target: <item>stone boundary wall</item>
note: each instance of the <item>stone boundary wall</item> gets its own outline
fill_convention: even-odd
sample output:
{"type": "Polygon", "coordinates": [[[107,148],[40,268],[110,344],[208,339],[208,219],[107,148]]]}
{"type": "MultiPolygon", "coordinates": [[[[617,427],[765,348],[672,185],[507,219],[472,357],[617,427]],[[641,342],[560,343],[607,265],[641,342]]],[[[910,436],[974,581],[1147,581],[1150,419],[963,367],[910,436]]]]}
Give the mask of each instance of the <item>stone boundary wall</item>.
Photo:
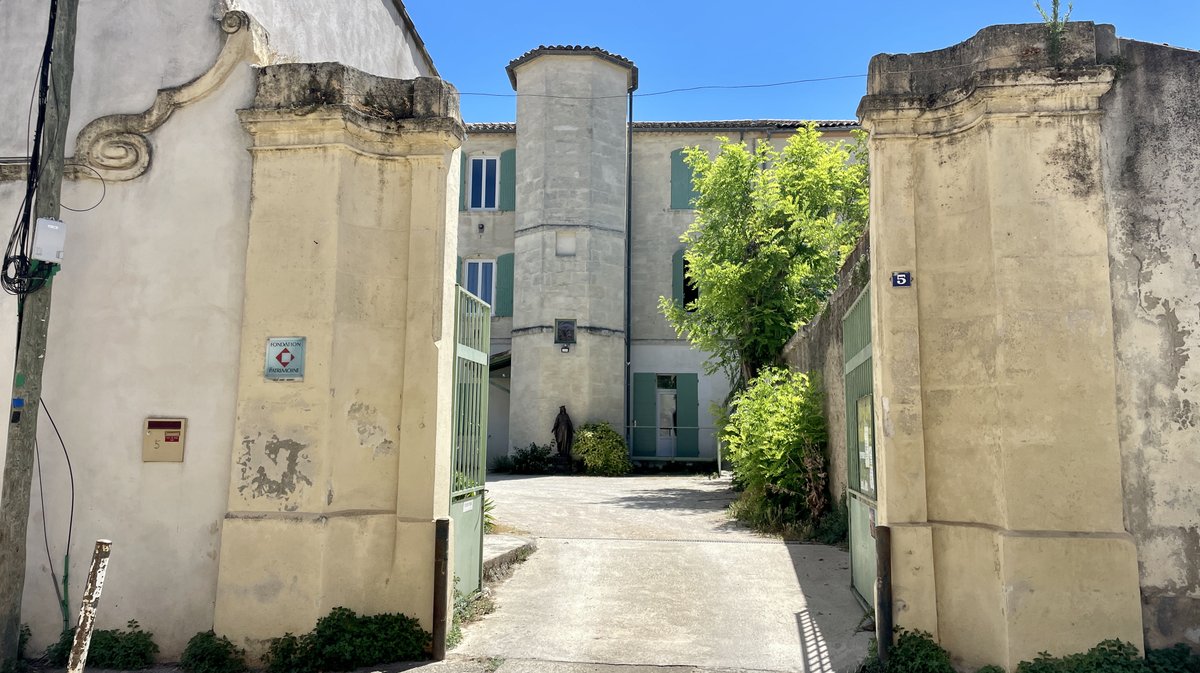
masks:
{"type": "Polygon", "coordinates": [[[793,370],[819,375],[825,395],[823,403],[829,436],[827,451],[829,490],[833,502],[838,502],[845,495],[847,487],[847,452],[846,411],[843,352],[842,319],[866,287],[869,280],[869,264],[870,248],[868,235],[864,233],[838,273],[838,288],[829,298],[820,314],[796,333],[785,346],[783,353],[785,362],[793,370]]]}
{"type": "Polygon", "coordinates": [[[1200,52],[1122,39],[1117,80],[1103,100],[1101,151],[1108,222],[1110,270],[1116,356],[1117,406],[1124,487],[1125,525],[1136,541],[1146,644],[1154,648],[1182,642],[1200,651],[1200,482],[1200,388],[1193,382],[1200,377],[1200,360],[1192,356],[1200,346],[1200,264],[1196,251],[1200,232],[1200,120],[1195,111],[1200,108],[1200,52]]]}

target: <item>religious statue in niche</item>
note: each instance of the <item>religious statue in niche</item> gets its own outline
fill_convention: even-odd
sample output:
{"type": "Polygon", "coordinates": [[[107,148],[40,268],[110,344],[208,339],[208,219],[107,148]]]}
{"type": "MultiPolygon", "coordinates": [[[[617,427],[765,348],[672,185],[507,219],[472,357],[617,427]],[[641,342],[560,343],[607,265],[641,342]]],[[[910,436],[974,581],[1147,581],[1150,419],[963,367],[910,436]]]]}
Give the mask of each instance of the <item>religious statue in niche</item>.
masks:
{"type": "Polygon", "coordinates": [[[576,321],[573,319],[555,319],[555,344],[572,344],[576,343],[576,321]]]}
{"type": "Polygon", "coordinates": [[[574,431],[573,424],[565,406],[561,406],[553,425],[552,430],[559,455],[566,458],[570,458],[574,437],[574,431]]]}

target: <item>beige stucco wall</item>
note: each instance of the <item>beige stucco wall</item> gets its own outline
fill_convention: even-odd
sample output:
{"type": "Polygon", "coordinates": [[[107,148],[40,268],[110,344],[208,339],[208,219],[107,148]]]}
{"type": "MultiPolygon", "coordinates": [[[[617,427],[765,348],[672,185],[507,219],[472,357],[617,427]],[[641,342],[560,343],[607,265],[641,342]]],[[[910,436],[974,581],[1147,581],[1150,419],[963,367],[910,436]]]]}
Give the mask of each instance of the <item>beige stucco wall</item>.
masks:
{"type": "Polygon", "coordinates": [[[1197,243],[1200,236],[1200,171],[1196,158],[1200,129],[1195,113],[1200,101],[1195,83],[1200,77],[1200,52],[1126,40],[1120,40],[1123,71],[1103,103],[1105,116],[1101,120],[1117,368],[1117,404],[1123,463],[1126,525],[1137,541],[1147,643],[1154,648],[1181,642],[1200,650],[1200,486],[1200,430],[1197,426],[1200,392],[1192,383],[1200,373],[1195,353],[1200,325],[1200,279],[1197,275],[1197,243]]]}
{"type": "Polygon", "coordinates": [[[433,629],[434,521],[448,516],[453,326],[456,210],[448,203],[458,192],[458,148],[462,135],[455,91],[441,80],[384,80],[334,64],[296,65],[260,69],[255,105],[240,114],[252,141],[254,200],[251,210],[235,438],[228,508],[224,523],[215,628],[256,654],[283,631],[303,632],[335,606],[366,612],[397,611],[417,617],[426,629],[433,629]],[[270,382],[261,373],[268,337],[305,335],[309,343],[304,381],[270,382]],[[414,112],[398,120],[355,105],[345,92],[368,93],[381,105],[414,112]],[[326,97],[327,105],[307,106],[315,87],[326,97]]]}
{"type": "MultiPolygon", "coordinates": [[[[89,213],[62,213],[69,226],[66,263],[56,278],[43,395],[72,454],[76,492],[70,595],[73,615],[82,589],[93,539],[110,537],[115,544],[98,627],[117,628],[134,618],[154,633],[164,659],[176,658],[192,634],[213,627],[222,519],[226,509],[234,430],[251,180],[248,138],[235,112],[251,103],[254,90],[251,62],[264,63],[282,51],[267,48],[266,35],[292,36],[292,58],[303,58],[305,40],[328,41],[315,24],[302,35],[289,34],[289,17],[280,3],[270,30],[254,27],[256,51],[239,52],[240,63],[147,135],[153,154],[148,171],[129,181],[109,179],[103,202],[89,213]],[[147,416],[183,416],[189,420],[184,463],[142,463],[141,426],[147,416]]],[[[74,153],[76,132],[101,115],[146,111],[160,88],[188,83],[214,66],[224,38],[216,18],[223,8],[216,2],[162,2],[150,8],[103,0],[81,2],[68,154],[74,153]]],[[[28,542],[28,573],[21,618],[33,628],[32,652],[55,640],[61,625],[42,538],[42,498],[35,479],[28,542]]],[[[0,59],[12,66],[0,73],[5,91],[31,91],[43,32],[17,29],[45,23],[45,8],[32,2],[7,6],[0,28],[0,59]]],[[[43,415],[39,433],[49,545],[60,579],[69,512],[68,474],[54,433],[43,415]]],[[[0,99],[0,156],[24,154],[27,95],[0,99]]],[[[63,204],[84,209],[101,198],[99,181],[69,179],[63,186],[63,204]]],[[[0,300],[0,352],[13,352],[15,303],[6,294],[0,300]]],[[[0,209],[15,213],[24,184],[0,181],[0,209]]],[[[364,21],[372,35],[383,30],[369,13],[341,13],[340,30],[364,21]]],[[[378,50],[358,44],[345,47],[345,58],[378,50]]],[[[391,23],[392,37],[403,42],[402,25],[391,23]]]]}
{"type": "Polygon", "coordinates": [[[879,474],[879,522],[891,527],[896,624],[931,631],[963,667],[998,664],[1010,669],[1041,651],[1062,654],[1086,650],[1113,636],[1141,645],[1141,625],[1135,543],[1124,527],[1105,204],[1101,183],[1099,100],[1113,81],[1111,28],[1082,23],[1069,25],[1064,58],[1069,76],[1045,69],[1041,25],[990,27],[968,42],[934,53],[875,57],[860,115],[871,134],[871,278],[879,474]],[[892,288],[890,274],[913,271],[913,287],[892,288]],[[975,64],[973,74],[945,68],[958,63],[975,64]]]}

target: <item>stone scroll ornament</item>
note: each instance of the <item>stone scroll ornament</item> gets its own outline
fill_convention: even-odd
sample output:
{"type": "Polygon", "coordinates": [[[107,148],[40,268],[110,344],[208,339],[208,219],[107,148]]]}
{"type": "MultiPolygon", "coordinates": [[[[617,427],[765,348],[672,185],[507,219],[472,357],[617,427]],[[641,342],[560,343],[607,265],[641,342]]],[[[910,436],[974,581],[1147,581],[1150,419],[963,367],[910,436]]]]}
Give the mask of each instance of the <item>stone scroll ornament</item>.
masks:
{"type": "MultiPolygon", "coordinates": [[[[219,23],[223,36],[223,43],[216,61],[207,71],[191,81],[179,86],[159,90],[152,105],[142,113],[109,115],[92,120],[77,135],[74,156],[66,160],[67,178],[78,179],[102,177],[104,181],[130,181],[144,174],[151,166],[153,151],[148,134],[163,125],[176,109],[203,98],[223,84],[239,64],[261,52],[265,53],[265,33],[244,11],[229,11],[223,15],[219,23]]],[[[27,160],[17,164],[0,165],[0,180],[25,180],[27,160]]]]}

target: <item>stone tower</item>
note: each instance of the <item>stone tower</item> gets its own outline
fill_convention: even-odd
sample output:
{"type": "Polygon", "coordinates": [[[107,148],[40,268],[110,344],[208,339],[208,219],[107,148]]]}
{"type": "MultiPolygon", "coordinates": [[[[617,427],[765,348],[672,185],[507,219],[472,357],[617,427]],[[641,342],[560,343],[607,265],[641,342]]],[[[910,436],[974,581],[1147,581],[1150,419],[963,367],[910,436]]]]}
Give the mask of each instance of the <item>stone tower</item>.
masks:
{"type": "Polygon", "coordinates": [[[512,61],[506,69],[519,96],[517,107],[516,198],[510,444],[519,447],[550,442],[553,421],[560,405],[566,405],[576,426],[588,421],[608,421],[623,435],[625,388],[625,308],[627,180],[627,95],[637,87],[637,69],[631,61],[593,47],[542,46],[512,61]],[[574,319],[574,343],[564,343],[556,322],[574,319]]]}

